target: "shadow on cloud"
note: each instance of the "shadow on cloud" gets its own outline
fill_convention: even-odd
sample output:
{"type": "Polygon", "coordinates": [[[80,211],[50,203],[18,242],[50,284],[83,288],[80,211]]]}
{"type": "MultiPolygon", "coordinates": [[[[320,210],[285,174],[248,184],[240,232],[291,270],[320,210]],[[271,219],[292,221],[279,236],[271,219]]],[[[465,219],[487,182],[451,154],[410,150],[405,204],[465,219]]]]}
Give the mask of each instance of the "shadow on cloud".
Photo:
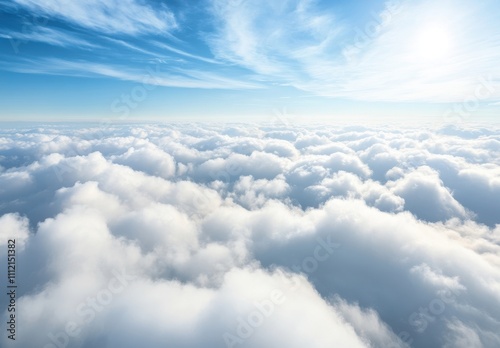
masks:
{"type": "MultiPolygon", "coordinates": [[[[0,257],[6,257],[7,238],[16,238],[20,263],[18,276],[19,346],[118,347],[278,347],[438,347],[496,347],[500,345],[500,213],[497,201],[500,193],[499,132],[476,129],[458,132],[387,128],[287,127],[188,124],[180,125],[115,126],[98,133],[96,129],[43,126],[28,130],[2,130],[0,145],[0,257]]],[[[10,346],[5,336],[1,345],[10,346]]]]}

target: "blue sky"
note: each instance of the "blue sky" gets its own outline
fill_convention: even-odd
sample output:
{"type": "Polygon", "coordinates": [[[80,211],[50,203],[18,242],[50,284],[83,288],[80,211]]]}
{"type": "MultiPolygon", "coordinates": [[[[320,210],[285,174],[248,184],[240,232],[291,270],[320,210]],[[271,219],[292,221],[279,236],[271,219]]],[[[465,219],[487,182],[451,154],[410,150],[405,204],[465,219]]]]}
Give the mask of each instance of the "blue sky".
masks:
{"type": "Polygon", "coordinates": [[[398,119],[403,121],[462,122],[474,119],[494,120],[500,109],[500,3],[490,0],[474,3],[455,0],[330,1],[286,0],[273,2],[261,0],[202,0],[198,1],[98,0],[76,1],[53,0],[0,1],[0,107],[2,120],[97,120],[109,117],[132,120],[222,119],[231,121],[270,120],[277,116],[302,120],[333,121],[398,119]]]}

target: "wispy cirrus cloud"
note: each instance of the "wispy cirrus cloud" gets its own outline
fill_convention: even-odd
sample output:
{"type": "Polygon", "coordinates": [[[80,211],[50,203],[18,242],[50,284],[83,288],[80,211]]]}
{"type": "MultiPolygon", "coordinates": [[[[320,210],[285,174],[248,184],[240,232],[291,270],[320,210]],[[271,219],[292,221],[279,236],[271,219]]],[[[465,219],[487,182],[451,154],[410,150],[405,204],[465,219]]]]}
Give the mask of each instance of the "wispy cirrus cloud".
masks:
{"type": "Polygon", "coordinates": [[[337,20],[333,12],[319,12],[319,1],[291,0],[275,5],[258,2],[245,2],[239,6],[231,6],[231,1],[220,0],[215,2],[212,11],[219,24],[214,35],[207,40],[216,56],[232,63],[240,65],[280,82],[321,96],[374,101],[401,101],[454,102],[461,101],[478,87],[481,78],[490,80],[494,91],[487,99],[497,101],[500,97],[500,69],[495,58],[500,53],[500,30],[487,4],[472,4],[453,1],[433,2],[428,0],[387,2],[383,11],[368,21],[365,26],[358,28],[337,20]]]}
{"type": "Polygon", "coordinates": [[[0,37],[8,39],[17,40],[24,42],[34,41],[49,44],[54,46],[86,48],[95,48],[100,47],[98,44],[90,42],[83,38],[79,37],[75,34],[67,31],[46,27],[36,26],[29,32],[6,31],[0,32],[0,37]]]}
{"type": "Polygon", "coordinates": [[[231,77],[213,72],[193,69],[181,68],[171,68],[167,64],[157,63],[135,68],[128,67],[124,65],[98,63],[90,61],[74,61],[55,58],[47,58],[38,60],[25,60],[21,61],[14,67],[9,68],[13,71],[22,73],[90,77],[105,77],[157,86],[170,87],[211,89],[254,89],[263,87],[260,83],[249,80],[231,78],[231,77]]]}
{"type": "Polygon", "coordinates": [[[347,14],[339,11],[342,7],[323,0],[285,0],[280,2],[219,0],[202,2],[204,6],[174,3],[168,6],[147,0],[111,0],[75,2],[64,0],[15,0],[20,13],[12,16],[14,24],[0,30],[0,39],[32,41],[65,48],[63,66],[43,66],[58,61],[60,52],[47,47],[36,47],[29,58],[34,64],[31,68],[14,56],[5,55],[4,70],[76,76],[90,75],[136,81],[136,77],[152,61],[164,64],[168,79],[158,78],[163,86],[237,89],[267,87],[274,92],[292,87],[313,96],[321,96],[343,101],[352,100],[383,102],[455,103],[463,105],[474,95],[473,103],[495,106],[500,100],[500,69],[497,58],[500,53],[500,32],[492,0],[471,4],[460,1],[444,0],[437,3],[429,0],[395,0],[377,3],[379,11],[361,23],[357,17],[366,18],[365,8],[347,14]],[[51,25],[43,27],[34,23],[26,23],[25,10],[49,18],[51,25]]]}
{"type": "Polygon", "coordinates": [[[236,6],[229,0],[216,0],[210,10],[215,18],[217,28],[214,34],[206,37],[216,57],[241,65],[260,73],[273,75],[281,77],[289,76],[291,68],[301,69],[300,60],[328,49],[328,45],[338,34],[340,27],[332,14],[321,13],[310,0],[288,0],[277,3],[272,3],[264,1],[245,1],[236,6]]]}
{"type": "Polygon", "coordinates": [[[29,9],[45,15],[57,17],[82,27],[88,28],[107,33],[119,33],[133,35],[144,33],[162,33],[166,34],[177,28],[177,22],[173,13],[166,5],[162,4],[154,7],[150,4],[135,0],[125,0],[121,1],[113,0],[97,0],[81,1],[59,0],[44,0],[40,1],[30,0],[16,0],[16,3],[29,9]]]}
{"type": "Polygon", "coordinates": [[[221,64],[223,63],[215,59],[205,57],[190,53],[180,49],[164,43],[160,42],[154,42],[154,45],[163,50],[177,54],[184,57],[200,61],[207,63],[216,64],[221,64]]]}
{"type": "Polygon", "coordinates": [[[323,95],[366,100],[448,102],[459,102],[476,90],[482,79],[490,80],[489,90],[493,90],[489,98],[493,100],[500,98],[500,84],[496,81],[500,76],[500,70],[492,58],[500,51],[500,31],[485,7],[446,1],[438,3],[425,0],[414,2],[402,2],[398,10],[373,39],[365,38],[366,42],[352,55],[345,57],[336,64],[315,64],[316,69],[322,71],[321,83],[315,85],[310,81],[301,87],[323,95]],[[323,85],[332,88],[321,88],[316,87],[323,85]]]}

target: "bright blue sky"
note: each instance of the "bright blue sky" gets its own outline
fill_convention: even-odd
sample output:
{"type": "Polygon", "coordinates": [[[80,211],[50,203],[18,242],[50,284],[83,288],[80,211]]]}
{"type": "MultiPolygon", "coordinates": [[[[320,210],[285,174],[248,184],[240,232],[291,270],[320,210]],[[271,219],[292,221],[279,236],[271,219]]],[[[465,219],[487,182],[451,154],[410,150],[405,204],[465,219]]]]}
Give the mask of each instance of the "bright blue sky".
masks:
{"type": "Polygon", "coordinates": [[[454,0],[331,1],[297,0],[201,0],[197,1],[105,0],[22,0],[8,1],[0,0],[0,117],[4,120],[97,120],[108,117],[130,120],[151,119],[180,119],[271,120],[277,116],[290,119],[347,120],[364,117],[374,120],[396,118],[406,121],[420,118],[458,122],[485,117],[494,120],[500,109],[500,2],[492,0],[477,2],[454,0]]]}

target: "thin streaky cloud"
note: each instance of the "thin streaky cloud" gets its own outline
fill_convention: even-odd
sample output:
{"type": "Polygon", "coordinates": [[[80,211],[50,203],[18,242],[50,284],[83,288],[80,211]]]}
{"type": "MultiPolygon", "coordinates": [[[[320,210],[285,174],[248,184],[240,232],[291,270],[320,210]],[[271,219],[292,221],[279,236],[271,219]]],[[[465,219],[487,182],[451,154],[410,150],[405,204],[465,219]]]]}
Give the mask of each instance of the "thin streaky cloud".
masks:
{"type": "Polygon", "coordinates": [[[31,32],[27,33],[11,31],[3,31],[0,35],[4,38],[21,41],[26,43],[32,41],[40,42],[55,46],[78,48],[98,48],[103,46],[98,45],[71,33],[66,31],[45,27],[33,27],[31,32]]]}
{"type": "Polygon", "coordinates": [[[213,64],[223,64],[222,62],[211,58],[204,57],[190,53],[161,42],[154,42],[154,45],[162,49],[164,49],[170,52],[173,52],[179,55],[189,58],[213,64]]]}
{"type": "Polygon", "coordinates": [[[127,48],[131,50],[146,54],[151,56],[158,57],[159,53],[158,52],[154,52],[150,50],[142,48],[138,46],[125,41],[120,39],[116,39],[105,36],[102,37],[102,38],[111,42],[113,42],[117,44],[127,48]]]}
{"type": "Polygon", "coordinates": [[[131,35],[135,35],[143,33],[166,33],[177,28],[177,23],[174,14],[164,5],[154,7],[146,3],[134,0],[126,0],[122,1],[110,0],[97,0],[81,1],[59,0],[43,0],[39,1],[31,0],[15,0],[17,4],[21,5],[35,12],[45,15],[57,17],[79,26],[109,33],[121,33],[131,35]]]}
{"type": "Polygon", "coordinates": [[[16,67],[11,67],[12,70],[23,73],[40,74],[48,74],[68,76],[105,77],[115,78],[120,80],[159,86],[170,87],[212,89],[256,89],[264,87],[257,82],[245,81],[219,75],[215,73],[178,68],[174,70],[169,70],[168,64],[161,64],[159,63],[146,65],[141,69],[130,69],[125,66],[115,65],[108,65],[85,61],[69,61],[57,58],[49,58],[36,61],[29,60],[25,60],[16,67]]]}
{"type": "MultiPolygon", "coordinates": [[[[299,113],[305,116],[313,113],[330,117],[374,115],[396,119],[401,112],[409,117],[431,112],[425,117],[462,119],[468,115],[454,111],[451,117],[447,112],[464,105],[482,117],[495,116],[495,104],[500,100],[500,28],[496,14],[499,6],[494,0],[471,3],[460,0],[445,0],[437,2],[428,0],[375,0],[360,6],[346,0],[335,2],[324,0],[285,0],[280,2],[219,0],[208,0],[195,3],[175,1],[165,4],[151,0],[94,0],[78,2],[63,0],[17,0],[2,8],[1,16],[7,19],[0,24],[0,43],[3,47],[1,71],[65,75],[73,77],[93,75],[115,81],[118,94],[120,81],[130,81],[130,76],[140,75],[149,64],[160,63],[169,81],[161,81],[161,86],[172,88],[213,88],[236,91],[231,94],[235,105],[246,105],[248,97],[262,100],[262,106],[239,111],[251,114],[275,108],[283,96],[309,96],[316,101],[310,105],[301,105],[299,113]],[[90,71],[78,71],[63,64],[64,68],[40,65],[58,63],[57,58],[90,71]],[[265,88],[268,92],[251,95],[236,92],[243,88],[265,88]],[[34,62],[34,67],[26,66],[26,60],[34,62]],[[124,70],[122,74],[109,71],[124,70]]],[[[214,102],[214,114],[232,114],[214,102]]],[[[67,90],[62,80],[51,85],[53,89],[67,90]]],[[[228,97],[226,92],[215,92],[213,101],[228,97]]],[[[51,98],[56,99],[61,95],[54,91],[51,98]]],[[[160,101],[150,104],[159,107],[160,101]]]]}
{"type": "MultiPolygon", "coordinates": [[[[222,6],[219,1],[214,14],[221,23],[219,32],[208,40],[216,56],[248,68],[260,74],[270,76],[303,90],[322,96],[360,100],[389,101],[456,102],[462,100],[475,89],[481,78],[489,76],[500,77],[500,69],[496,59],[500,46],[500,30],[495,23],[496,19],[486,12],[483,5],[457,4],[451,1],[437,3],[426,0],[411,2],[401,1],[396,11],[391,4],[367,23],[367,28],[379,27],[375,36],[363,26],[355,31],[338,30],[331,32],[335,22],[334,16],[318,15],[311,1],[287,1],[283,7],[252,2],[246,2],[240,7],[222,6]],[[342,33],[352,35],[352,44],[336,48],[334,38],[342,33]],[[297,34],[313,36],[303,46],[297,34]],[[432,56],[432,52],[439,51],[441,46],[446,46],[440,56],[432,56]],[[294,29],[284,30],[287,26],[286,21],[293,23],[294,29]],[[273,21],[267,22],[271,12],[273,21]],[[312,29],[310,23],[318,23],[312,29]],[[383,18],[392,12],[388,19],[383,18]]],[[[500,86],[497,81],[493,87],[496,91],[489,98],[500,98],[500,86]]]]}

